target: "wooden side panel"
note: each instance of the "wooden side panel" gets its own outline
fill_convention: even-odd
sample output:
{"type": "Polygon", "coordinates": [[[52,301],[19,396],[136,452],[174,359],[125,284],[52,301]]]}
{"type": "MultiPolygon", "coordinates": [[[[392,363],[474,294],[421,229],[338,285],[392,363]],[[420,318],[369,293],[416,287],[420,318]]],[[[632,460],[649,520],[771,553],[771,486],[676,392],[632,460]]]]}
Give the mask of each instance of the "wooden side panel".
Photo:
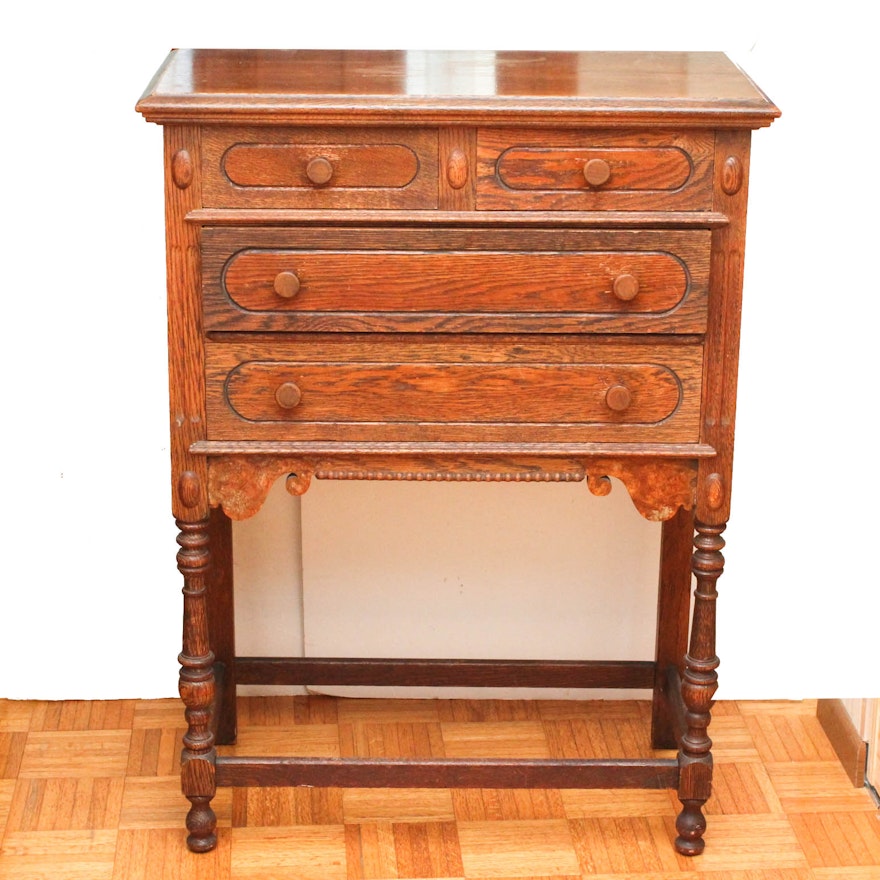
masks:
{"type": "Polygon", "coordinates": [[[193,442],[205,438],[204,382],[202,369],[197,368],[205,356],[202,334],[199,229],[184,220],[187,212],[201,206],[200,164],[200,135],[198,126],[169,126],[164,127],[168,312],[170,421],[172,470],[172,509],[176,518],[189,521],[201,520],[208,515],[206,468],[204,459],[190,455],[189,448],[193,442]]]}
{"type": "Polygon", "coordinates": [[[709,314],[705,353],[701,441],[713,446],[719,455],[713,460],[701,462],[696,518],[707,524],[723,524],[729,519],[735,419],[748,182],[750,131],[719,131],[716,135],[714,209],[729,216],[729,225],[712,232],[709,314]]]}

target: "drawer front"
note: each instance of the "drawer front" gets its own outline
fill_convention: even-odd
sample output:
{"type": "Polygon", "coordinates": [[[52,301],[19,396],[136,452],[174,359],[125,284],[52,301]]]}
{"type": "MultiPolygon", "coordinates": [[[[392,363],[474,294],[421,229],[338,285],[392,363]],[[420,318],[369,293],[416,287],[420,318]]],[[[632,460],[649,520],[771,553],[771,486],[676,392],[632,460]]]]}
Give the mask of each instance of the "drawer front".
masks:
{"type": "Polygon", "coordinates": [[[206,326],[213,330],[331,331],[560,332],[656,332],[701,333],[705,330],[710,241],[709,231],[531,231],[503,231],[329,230],[287,232],[267,230],[206,230],[203,240],[205,278],[204,293],[206,326]]]}
{"type": "Polygon", "coordinates": [[[610,210],[710,210],[712,205],[712,171],[714,143],[711,133],[627,133],[592,131],[480,130],[477,139],[477,208],[485,210],[570,210],[587,211],[610,210]]]}
{"type": "Polygon", "coordinates": [[[208,434],[211,439],[486,440],[490,439],[664,441],[688,442],[697,440],[702,349],[698,344],[576,343],[559,339],[550,344],[504,338],[495,343],[409,341],[376,335],[365,341],[327,342],[306,338],[302,342],[209,344],[207,367],[208,399],[208,434]]]}
{"type": "Polygon", "coordinates": [[[438,197],[438,136],[436,130],[371,129],[205,128],[203,132],[203,199],[206,207],[333,209],[437,208],[438,197]]]}

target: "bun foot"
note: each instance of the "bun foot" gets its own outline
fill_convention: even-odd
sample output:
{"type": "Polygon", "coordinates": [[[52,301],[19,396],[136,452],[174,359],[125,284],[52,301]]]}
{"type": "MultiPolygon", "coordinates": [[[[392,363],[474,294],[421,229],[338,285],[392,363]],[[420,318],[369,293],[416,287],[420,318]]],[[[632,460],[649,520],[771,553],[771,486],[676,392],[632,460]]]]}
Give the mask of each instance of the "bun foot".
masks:
{"type": "Polygon", "coordinates": [[[186,827],[190,833],[187,838],[187,847],[191,852],[202,853],[213,850],[217,844],[216,825],[216,816],[210,805],[210,798],[204,797],[189,797],[192,805],[186,819],[186,827]]]}
{"type": "Polygon", "coordinates": [[[703,801],[682,801],[683,809],[676,820],[676,828],[678,835],[674,844],[676,851],[685,856],[693,856],[702,853],[705,846],[703,835],[706,829],[706,821],[701,809],[703,801]]]}

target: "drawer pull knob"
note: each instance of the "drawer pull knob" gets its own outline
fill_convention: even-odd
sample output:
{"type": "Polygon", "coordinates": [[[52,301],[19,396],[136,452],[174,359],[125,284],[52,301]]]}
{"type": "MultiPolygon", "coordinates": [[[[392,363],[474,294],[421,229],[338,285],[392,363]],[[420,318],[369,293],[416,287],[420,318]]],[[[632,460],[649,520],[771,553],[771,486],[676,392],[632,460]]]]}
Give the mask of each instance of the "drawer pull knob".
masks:
{"type": "Polygon", "coordinates": [[[275,393],[275,398],[277,403],[281,408],[290,410],[296,408],[302,400],[302,393],[298,386],[292,382],[286,382],[279,386],[275,393]]]}
{"type": "Polygon", "coordinates": [[[620,300],[626,302],[633,300],[638,295],[639,289],[639,283],[637,277],[631,274],[626,273],[618,276],[614,279],[613,286],[613,292],[615,297],[620,300]]]}
{"type": "Polygon", "coordinates": [[[301,285],[300,279],[295,272],[289,271],[281,271],[275,278],[273,285],[274,290],[278,296],[289,299],[295,296],[300,291],[301,285]]]}
{"type": "Polygon", "coordinates": [[[619,412],[625,411],[630,405],[632,400],[631,392],[624,385],[613,385],[607,391],[605,397],[606,404],[612,411],[619,412]]]}
{"type": "Polygon", "coordinates": [[[609,163],[602,159],[591,159],[584,164],[583,169],[584,178],[589,185],[594,186],[600,186],[608,181],[611,175],[611,169],[609,163]]]}
{"type": "Polygon", "coordinates": [[[312,184],[319,186],[328,183],[333,175],[333,166],[327,158],[323,157],[315,157],[309,161],[306,167],[306,176],[312,184]]]}

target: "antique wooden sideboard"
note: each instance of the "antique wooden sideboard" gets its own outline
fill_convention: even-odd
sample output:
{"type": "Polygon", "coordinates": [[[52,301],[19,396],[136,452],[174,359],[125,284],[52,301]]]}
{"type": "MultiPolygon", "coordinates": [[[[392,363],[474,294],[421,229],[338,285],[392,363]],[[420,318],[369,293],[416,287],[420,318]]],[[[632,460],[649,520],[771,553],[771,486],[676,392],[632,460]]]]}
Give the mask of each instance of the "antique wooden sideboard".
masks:
{"type": "Polygon", "coordinates": [[[678,788],[677,850],[700,853],[712,776],[710,706],[716,686],[715,601],[730,500],[750,135],[780,112],[727,57],[714,53],[353,52],[176,50],[170,54],[136,107],[148,120],[164,125],[172,484],[185,603],[180,683],[188,728],[183,740],[182,787],[192,804],[187,821],[190,849],[205,852],[216,844],[216,820],[210,804],[217,785],[678,788]],[[643,517],[662,522],[656,657],[640,662],[515,661],[257,657],[235,655],[230,520],[250,517],[282,475],[293,495],[306,492],[312,479],[531,481],[583,481],[600,496],[619,478],[643,517]],[[641,760],[405,760],[223,756],[215,747],[236,739],[236,683],[492,685],[653,688],[653,745],[679,755],[641,760]]]}

